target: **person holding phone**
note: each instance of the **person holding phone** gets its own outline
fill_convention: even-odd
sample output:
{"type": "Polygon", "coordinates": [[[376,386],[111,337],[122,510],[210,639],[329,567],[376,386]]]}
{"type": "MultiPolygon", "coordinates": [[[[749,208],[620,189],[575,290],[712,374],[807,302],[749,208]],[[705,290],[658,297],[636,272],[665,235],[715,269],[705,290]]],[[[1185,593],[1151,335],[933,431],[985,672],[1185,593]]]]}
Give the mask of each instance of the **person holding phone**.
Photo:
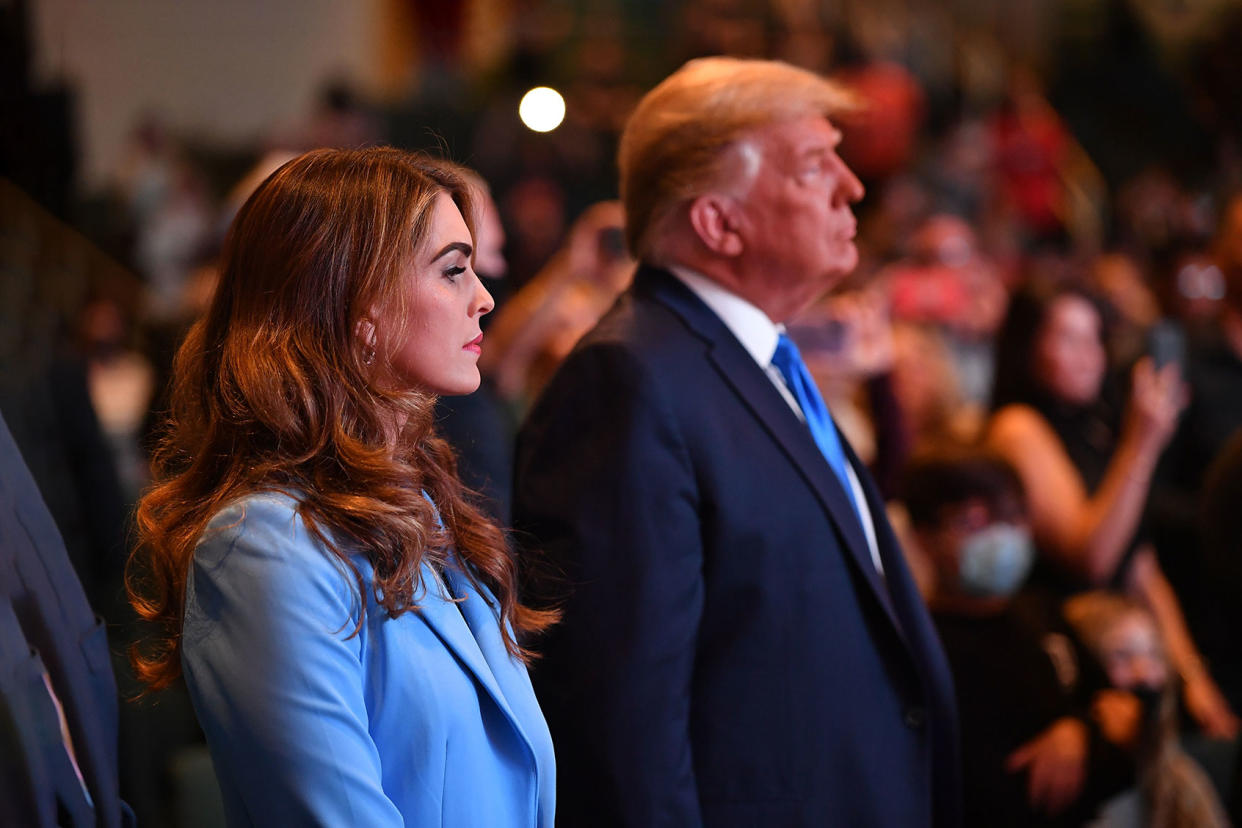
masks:
{"type": "Polygon", "coordinates": [[[1035,578],[1056,597],[1063,598],[1092,588],[1108,587],[1132,594],[1150,608],[1159,622],[1173,662],[1185,681],[1185,699],[1192,716],[1210,735],[1233,738],[1240,724],[1208,672],[1189,633],[1179,603],[1161,570],[1153,548],[1138,533],[1156,462],[1173,433],[1187,395],[1175,363],[1157,369],[1149,356],[1139,360],[1133,368],[1129,401],[1119,418],[1104,390],[1107,367],[1102,312],[1094,295],[1073,285],[1032,282],[1015,292],[999,335],[991,417],[985,429],[986,443],[1016,467],[1028,494],[1032,529],[1041,558],[1035,578]]]}

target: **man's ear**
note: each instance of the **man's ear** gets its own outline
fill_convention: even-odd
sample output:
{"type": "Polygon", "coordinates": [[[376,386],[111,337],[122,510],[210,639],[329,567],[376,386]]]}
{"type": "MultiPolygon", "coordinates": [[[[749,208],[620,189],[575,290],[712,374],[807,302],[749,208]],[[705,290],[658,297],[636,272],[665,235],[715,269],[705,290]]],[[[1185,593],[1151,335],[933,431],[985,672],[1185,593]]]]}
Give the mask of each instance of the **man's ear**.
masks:
{"type": "Polygon", "coordinates": [[[738,232],[739,222],[738,204],[735,200],[725,195],[711,193],[697,197],[690,205],[688,215],[691,225],[702,244],[718,255],[732,257],[740,255],[744,249],[744,241],[738,232]]]}

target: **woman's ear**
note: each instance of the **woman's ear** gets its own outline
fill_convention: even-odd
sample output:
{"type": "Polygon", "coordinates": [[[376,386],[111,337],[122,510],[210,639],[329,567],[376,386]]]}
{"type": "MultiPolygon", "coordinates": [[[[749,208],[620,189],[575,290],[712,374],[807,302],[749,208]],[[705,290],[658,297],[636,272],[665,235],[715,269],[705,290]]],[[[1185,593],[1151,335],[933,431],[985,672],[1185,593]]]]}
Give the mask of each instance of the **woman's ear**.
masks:
{"type": "Polygon", "coordinates": [[[370,317],[361,317],[355,325],[355,335],[360,345],[364,364],[371,365],[375,360],[377,345],[377,331],[374,323],[370,317]]]}
{"type": "Polygon", "coordinates": [[[744,249],[744,241],[738,232],[739,224],[738,204],[734,199],[723,194],[710,193],[697,198],[690,204],[688,217],[692,226],[703,245],[718,255],[732,257],[740,255],[744,249]]]}

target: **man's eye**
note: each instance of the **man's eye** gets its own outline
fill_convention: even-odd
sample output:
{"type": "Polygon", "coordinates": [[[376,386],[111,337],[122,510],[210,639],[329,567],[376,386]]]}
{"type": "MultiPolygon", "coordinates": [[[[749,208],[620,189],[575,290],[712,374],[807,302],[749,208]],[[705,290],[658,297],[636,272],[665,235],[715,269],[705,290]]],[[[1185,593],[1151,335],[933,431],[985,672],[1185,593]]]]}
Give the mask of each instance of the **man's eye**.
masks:
{"type": "Polygon", "coordinates": [[[823,166],[819,164],[814,165],[805,167],[798,173],[798,179],[803,182],[810,182],[823,175],[824,170],[823,166]]]}

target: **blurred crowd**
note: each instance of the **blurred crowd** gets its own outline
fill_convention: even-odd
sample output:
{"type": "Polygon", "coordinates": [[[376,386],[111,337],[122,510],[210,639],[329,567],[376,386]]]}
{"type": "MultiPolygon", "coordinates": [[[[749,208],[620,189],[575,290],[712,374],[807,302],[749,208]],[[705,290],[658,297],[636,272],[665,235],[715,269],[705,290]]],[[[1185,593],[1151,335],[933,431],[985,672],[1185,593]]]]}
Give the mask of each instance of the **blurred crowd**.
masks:
{"type": "MultiPolygon", "coordinates": [[[[1,407],[43,490],[94,604],[116,627],[117,651],[133,633],[119,591],[128,511],[147,482],[147,458],[178,339],[212,294],[215,257],[232,216],[262,178],[298,152],[321,146],[397,145],[443,152],[477,170],[476,267],[498,302],[485,324],[484,385],[475,396],[442,401],[442,428],[460,451],[463,477],[504,521],[509,511],[513,432],[555,367],[627,285],[635,265],[625,248],[612,158],[619,126],[650,78],[692,56],[717,52],[782,58],[837,76],[857,91],[861,105],[847,124],[842,154],[869,189],[857,211],[860,266],[849,282],[789,327],[843,432],[871,468],[905,529],[907,554],[938,622],[958,683],[968,781],[981,812],[1014,814],[1012,824],[1127,824],[1127,808],[1173,815],[1158,824],[1210,824],[1242,801],[1235,747],[1242,708],[1242,650],[1232,632],[1242,627],[1242,523],[1235,505],[1242,482],[1242,73],[1226,44],[1242,23],[1235,6],[1192,48],[1156,50],[1157,34],[1140,3],[1062,4],[1053,61],[1018,38],[958,26],[921,3],[843,4],[850,13],[830,15],[813,3],[693,0],[680,4],[660,55],[632,46],[633,19],[606,8],[563,50],[531,23],[504,79],[462,96],[452,68],[402,107],[373,105],[341,83],[331,84],[302,124],[282,125],[245,152],[211,153],[152,117],[137,125],[109,188],[80,212],[88,240],[5,189],[1,407]],[[527,134],[513,116],[519,85],[562,59],[569,120],[551,136],[527,134]],[[1191,95],[1174,89],[1172,77],[1199,79],[1191,95]],[[955,35],[935,48],[918,31],[955,35]],[[100,247],[134,275],[117,274],[100,247]]],[[[171,697],[123,712],[124,795],[150,824],[203,820],[196,728],[185,701],[171,697]]],[[[517,4],[536,17],[553,15],[533,2],[517,4]]],[[[135,689],[119,661],[122,694],[135,689]]]]}

